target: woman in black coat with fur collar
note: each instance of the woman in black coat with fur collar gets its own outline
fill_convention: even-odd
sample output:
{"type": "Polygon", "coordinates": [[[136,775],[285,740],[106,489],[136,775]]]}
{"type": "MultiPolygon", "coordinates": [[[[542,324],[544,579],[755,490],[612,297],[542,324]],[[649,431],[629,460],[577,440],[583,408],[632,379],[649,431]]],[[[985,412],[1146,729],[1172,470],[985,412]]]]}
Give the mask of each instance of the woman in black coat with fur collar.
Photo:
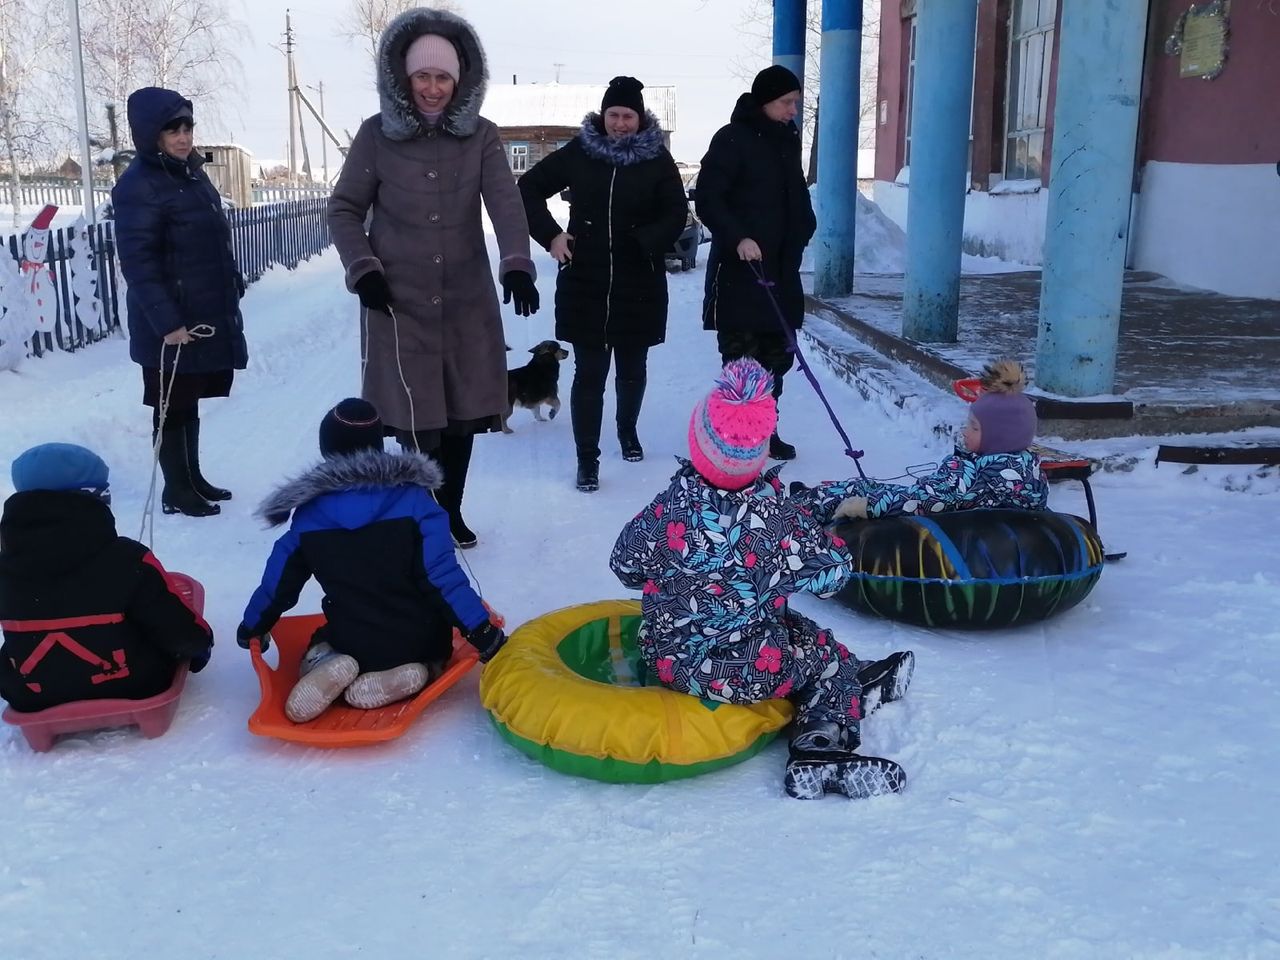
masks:
{"type": "Polygon", "coordinates": [[[599,113],[588,114],[577,137],[524,174],[519,182],[533,239],[549,250],[560,264],[556,297],[556,336],[574,345],[575,369],[570,404],[577,454],[577,488],[587,493],[598,488],[603,393],[612,357],[616,359],[617,432],[624,459],[635,462],[644,458],[636,427],[645,389],[648,348],[664,341],[668,300],[664,257],[685,226],[688,210],[682,182],[656,117],[644,108],[641,82],[630,77],[617,77],[608,85],[599,113]],[[571,193],[568,227],[562,228],[547,208],[546,199],[566,189],[571,193]]]}
{"type": "MultiPolygon", "coordinates": [[[[703,311],[704,329],[715,330],[724,363],[748,355],[774,374],[774,398],[781,396],[784,375],[794,363],[787,336],[753,269],[762,269],[789,327],[799,329],[805,312],[799,271],[803,253],[817,226],[801,163],[800,133],[794,123],[800,100],[800,81],[786,68],[775,64],[758,73],[750,91],[738,99],[729,124],[717,131],[701,164],[696,190],[697,214],[713,233],[706,269],[706,288],[703,311]]],[[[796,449],[773,434],[769,455],[780,460],[794,459],[796,449]]]]}

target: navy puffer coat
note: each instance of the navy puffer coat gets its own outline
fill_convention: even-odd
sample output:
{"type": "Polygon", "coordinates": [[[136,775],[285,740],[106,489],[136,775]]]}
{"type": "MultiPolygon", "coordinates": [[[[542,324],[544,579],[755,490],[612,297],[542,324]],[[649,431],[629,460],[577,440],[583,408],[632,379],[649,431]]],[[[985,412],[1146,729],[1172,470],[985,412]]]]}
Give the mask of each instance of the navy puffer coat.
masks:
{"type": "MultiPolygon", "coordinates": [[[[230,230],[217,192],[202,168],[203,160],[194,150],[185,163],[161,151],[158,142],[163,125],[193,104],[173,90],[150,87],[137,90],[128,98],[128,118],[137,154],[112,191],[117,249],[121,270],[128,285],[127,304],[131,358],[143,367],[159,368],[163,337],[180,327],[212,326],[213,336],[184,345],[179,355],[179,373],[205,373],[246,368],[247,350],[239,304],[245,286],[234,259],[230,230]]],[[[175,352],[172,348],[166,353],[166,370],[175,352]]]]}

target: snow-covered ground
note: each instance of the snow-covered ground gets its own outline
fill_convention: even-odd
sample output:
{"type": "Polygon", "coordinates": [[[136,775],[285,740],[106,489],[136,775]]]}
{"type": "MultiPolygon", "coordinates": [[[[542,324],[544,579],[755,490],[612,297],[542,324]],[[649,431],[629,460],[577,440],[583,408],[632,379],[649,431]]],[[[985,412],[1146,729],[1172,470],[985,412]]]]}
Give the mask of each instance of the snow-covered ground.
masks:
{"type": "MultiPolygon", "coordinates": [[[[866,658],[910,646],[919,656],[915,683],[905,701],[886,706],[863,726],[867,751],[900,760],[912,779],[905,795],[868,801],[793,802],[781,792],[782,743],[732,770],[665,786],[621,786],[563,777],[501,743],[478,702],[475,672],[446,694],[403,739],[375,749],[324,752],[256,738],[245,730],[258,686],[233,632],[273,540],[250,513],[277,480],[316,458],[316,424],[327,406],[358,388],[357,312],[332,251],[291,273],[272,272],[250,290],[244,304],[253,360],[229,399],[204,405],[207,475],[237,492],[219,518],[156,517],[155,551],[166,564],[203,580],[218,642],[210,668],[192,680],[172,730],[153,742],[127,730],[72,738],[39,756],[12,729],[0,730],[0,790],[7,823],[0,840],[0,957],[19,958],[673,957],[956,958],[1259,958],[1280,956],[1280,720],[1280,482],[1272,475],[1235,483],[1213,469],[1154,468],[1133,440],[1134,470],[1097,477],[1103,535],[1130,551],[1081,606],[1051,621],[999,633],[934,632],[861,617],[832,603],[798,602],[866,658]]],[[[515,626],[554,607],[624,594],[606,564],[618,528],[665,483],[684,444],[688,413],[718,367],[713,338],[699,326],[702,271],[673,276],[669,343],[653,351],[641,434],[649,457],[631,465],[606,441],[599,494],[575,492],[569,416],[542,424],[517,411],[514,435],[480,438],[465,505],[482,544],[465,556],[490,602],[515,626]]],[[[120,531],[137,534],[150,470],[149,420],[124,340],[111,340],[74,355],[52,355],[0,376],[0,463],[37,441],[70,440],[93,446],[110,462],[120,531]]],[[[943,452],[922,416],[890,417],[822,369],[819,373],[874,475],[888,476],[943,452]]],[[[801,449],[785,478],[815,480],[848,472],[839,442],[802,377],[792,374],[782,406],[782,433],[801,449]]],[[[552,335],[553,264],[541,256],[543,313],[506,322],[514,366],[532,343],[552,335]]],[[[1054,507],[1083,512],[1079,490],[1057,487],[1054,507]]],[[[296,612],[319,609],[312,589],[296,612]]]]}

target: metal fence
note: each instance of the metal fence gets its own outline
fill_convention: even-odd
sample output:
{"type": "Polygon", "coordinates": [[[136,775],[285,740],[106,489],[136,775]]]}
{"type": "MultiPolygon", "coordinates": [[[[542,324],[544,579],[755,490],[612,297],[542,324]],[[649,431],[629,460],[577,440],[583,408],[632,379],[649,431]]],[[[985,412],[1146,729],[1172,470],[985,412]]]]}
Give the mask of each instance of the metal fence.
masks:
{"type": "MultiPolygon", "coordinates": [[[[81,181],[55,178],[34,178],[22,180],[16,205],[12,182],[6,178],[0,181],[0,207],[52,205],[82,207],[84,195],[81,181]]],[[[95,207],[110,199],[111,183],[101,182],[93,185],[95,207]]]]}
{"type": "Polygon", "coordinates": [[[327,198],[331,192],[331,187],[321,184],[311,184],[309,185],[258,185],[251,188],[253,205],[265,204],[296,200],[318,198],[327,198]]]}
{"type": "MultiPolygon", "coordinates": [[[[270,266],[283,266],[290,270],[330,246],[327,218],[327,199],[317,198],[227,211],[236,259],[247,283],[255,282],[270,266]]],[[[119,328],[124,314],[124,292],[120,287],[113,221],[102,221],[89,229],[91,251],[98,277],[98,293],[102,306],[97,328],[85,329],[75,315],[69,264],[74,227],[52,230],[46,259],[57,302],[57,320],[54,332],[34,334],[30,346],[30,355],[37,356],[54,349],[71,351],[99,340],[119,328]]],[[[8,251],[20,263],[21,236],[8,237],[8,251]]]]}

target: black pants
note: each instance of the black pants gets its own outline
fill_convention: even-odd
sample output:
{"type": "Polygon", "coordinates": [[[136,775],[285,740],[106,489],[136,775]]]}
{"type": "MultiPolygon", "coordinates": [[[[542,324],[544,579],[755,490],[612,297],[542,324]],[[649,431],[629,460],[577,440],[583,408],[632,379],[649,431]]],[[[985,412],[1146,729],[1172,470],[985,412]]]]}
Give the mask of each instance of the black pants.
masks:
{"type": "Polygon", "coordinates": [[[774,381],[772,393],[776,400],[781,395],[783,388],[783,377],[794,365],[794,354],[790,351],[788,339],[784,333],[762,333],[727,330],[718,330],[717,335],[718,346],[722,359],[722,363],[726,364],[732,360],[747,357],[755,359],[772,374],[774,381]]]}
{"type": "Polygon", "coordinates": [[[598,460],[604,390],[612,359],[615,369],[615,386],[617,397],[617,426],[620,434],[627,431],[634,432],[642,403],[647,376],[647,346],[623,346],[585,345],[575,343],[573,351],[575,366],[570,398],[571,415],[578,458],[582,460],[598,460]]]}

